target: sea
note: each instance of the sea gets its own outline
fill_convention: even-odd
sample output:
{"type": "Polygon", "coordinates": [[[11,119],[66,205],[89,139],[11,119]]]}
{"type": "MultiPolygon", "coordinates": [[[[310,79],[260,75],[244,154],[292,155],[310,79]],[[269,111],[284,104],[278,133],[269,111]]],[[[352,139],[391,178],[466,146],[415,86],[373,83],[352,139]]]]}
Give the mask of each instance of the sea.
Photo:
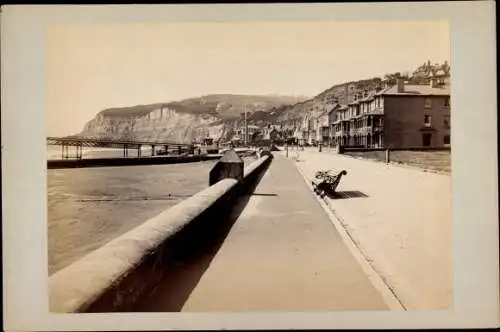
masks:
{"type": "MultiPolygon", "coordinates": [[[[69,169],[48,169],[48,242],[49,274],[52,274],[158,214],[208,187],[209,173],[216,161],[204,161],[181,164],[83,168],[69,169]]],[[[83,158],[122,157],[122,150],[98,149],[83,150],[83,158]]],[[[47,150],[47,159],[60,159],[62,150],[49,146],[47,150]]],[[[244,158],[246,165],[256,157],[244,158]]]]}

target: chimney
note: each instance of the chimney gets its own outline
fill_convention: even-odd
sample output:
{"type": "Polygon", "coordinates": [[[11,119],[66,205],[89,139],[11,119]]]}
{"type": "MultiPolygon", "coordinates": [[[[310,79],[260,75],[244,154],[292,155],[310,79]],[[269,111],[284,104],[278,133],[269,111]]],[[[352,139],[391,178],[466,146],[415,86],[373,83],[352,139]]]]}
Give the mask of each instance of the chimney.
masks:
{"type": "Polygon", "coordinates": [[[403,93],[405,91],[404,82],[402,79],[397,79],[397,92],[399,93],[403,93]]]}

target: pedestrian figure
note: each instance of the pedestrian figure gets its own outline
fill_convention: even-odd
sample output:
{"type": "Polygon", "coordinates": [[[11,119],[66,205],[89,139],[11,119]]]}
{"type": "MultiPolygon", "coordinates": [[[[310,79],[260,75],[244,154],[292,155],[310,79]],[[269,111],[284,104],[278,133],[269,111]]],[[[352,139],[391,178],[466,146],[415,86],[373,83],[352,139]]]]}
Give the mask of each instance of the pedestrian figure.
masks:
{"type": "Polygon", "coordinates": [[[298,147],[295,151],[293,158],[297,163],[299,161],[299,157],[300,151],[298,147]]]}

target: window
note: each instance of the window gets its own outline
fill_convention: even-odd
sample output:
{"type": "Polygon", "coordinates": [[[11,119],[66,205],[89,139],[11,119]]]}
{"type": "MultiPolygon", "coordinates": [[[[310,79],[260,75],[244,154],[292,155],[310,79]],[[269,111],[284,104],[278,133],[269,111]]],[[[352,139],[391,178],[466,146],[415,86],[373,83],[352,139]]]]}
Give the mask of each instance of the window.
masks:
{"type": "Polygon", "coordinates": [[[425,103],[424,107],[427,108],[431,108],[432,106],[432,99],[430,98],[425,98],[425,103]]]}
{"type": "Polygon", "coordinates": [[[444,106],[446,107],[450,107],[450,99],[448,96],[445,100],[444,106]]]}
{"type": "Polygon", "coordinates": [[[424,115],[424,126],[426,127],[430,127],[431,125],[431,116],[429,115],[424,115]]]}
{"type": "Polygon", "coordinates": [[[444,144],[446,145],[450,145],[450,135],[445,135],[444,138],[444,144]]]}
{"type": "Polygon", "coordinates": [[[430,146],[432,141],[432,134],[428,133],[426,133],[422,135],[422,145],[425,146],[430,146]]]}
{"type": "Polygon", "coordinates": [[[450,115],[445,115],[444,117],[443,124],[445,128],[449,129],[451,127],[450,124],[450,115]]]}

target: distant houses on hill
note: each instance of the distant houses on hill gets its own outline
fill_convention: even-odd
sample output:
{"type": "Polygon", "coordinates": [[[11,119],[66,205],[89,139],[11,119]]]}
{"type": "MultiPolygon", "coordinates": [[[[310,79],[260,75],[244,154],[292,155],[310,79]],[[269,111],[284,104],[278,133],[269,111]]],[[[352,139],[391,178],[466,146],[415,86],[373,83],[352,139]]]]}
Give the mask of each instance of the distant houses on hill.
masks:
{"type": "MultiPolygon", "coordinates": [[[[449,146],[451,141],[450,104],[450,68],[447,62],[432,65],[429,61],[418,68],[410,75],[397,73],[386,75],[384,79],[376,78],[355,82],[350,82],[334,86],[315,97],[301,113],[299,117],[282,116],[280,120],[252,121],[247,130],[247,142],[251,144],[258,142],[271,142],[308,145],[315,145],[374,148],[439,147],[449,146]]],[[[237,142],[244,142],[245,128],[241,124],[233,129],[237,142]]]]}

